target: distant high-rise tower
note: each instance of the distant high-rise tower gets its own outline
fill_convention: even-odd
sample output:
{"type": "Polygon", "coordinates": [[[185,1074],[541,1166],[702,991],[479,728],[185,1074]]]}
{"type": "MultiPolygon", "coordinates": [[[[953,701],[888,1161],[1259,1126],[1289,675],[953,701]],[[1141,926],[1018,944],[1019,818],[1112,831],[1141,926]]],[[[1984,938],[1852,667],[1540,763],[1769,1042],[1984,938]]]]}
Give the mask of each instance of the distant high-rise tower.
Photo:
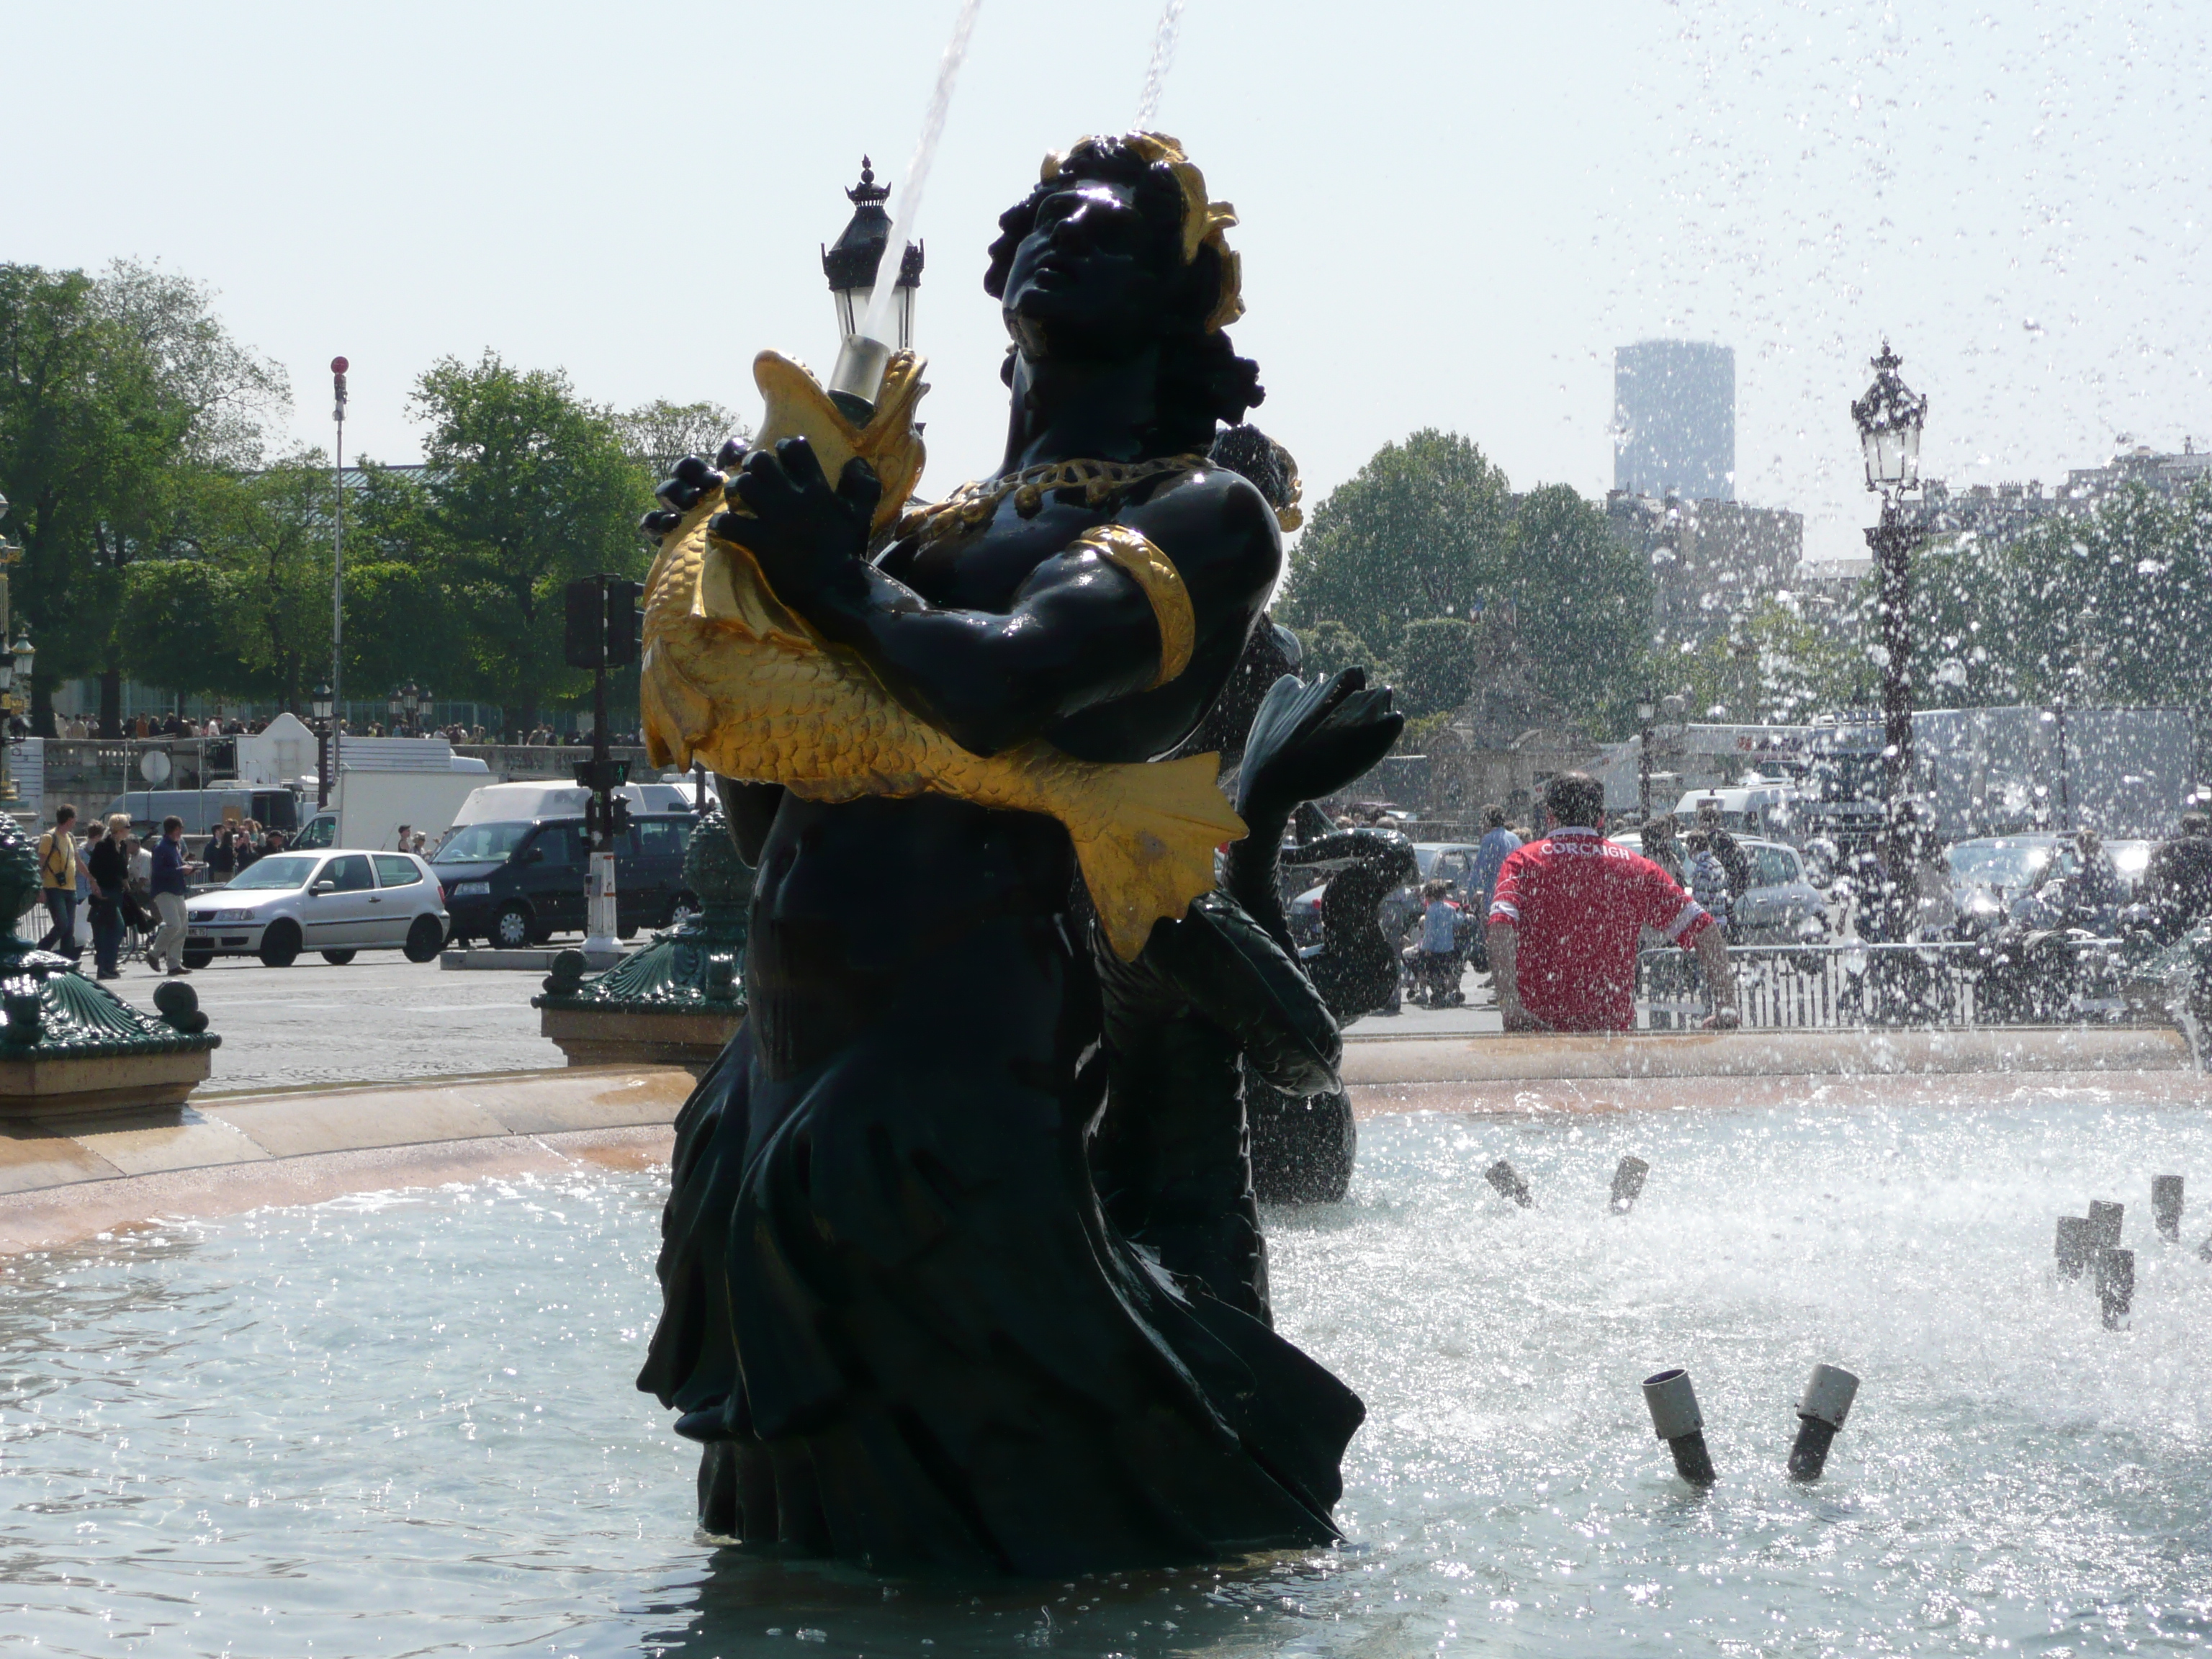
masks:
{"type": "Polygon", "coordinates": [[[1674,493],[1687,500],[1733,501],[1735,456],[1734,356],[1732,347],[1707,343],[1652,339],[1616,349],[1615,489],[1652,498],[1674,493]]]}

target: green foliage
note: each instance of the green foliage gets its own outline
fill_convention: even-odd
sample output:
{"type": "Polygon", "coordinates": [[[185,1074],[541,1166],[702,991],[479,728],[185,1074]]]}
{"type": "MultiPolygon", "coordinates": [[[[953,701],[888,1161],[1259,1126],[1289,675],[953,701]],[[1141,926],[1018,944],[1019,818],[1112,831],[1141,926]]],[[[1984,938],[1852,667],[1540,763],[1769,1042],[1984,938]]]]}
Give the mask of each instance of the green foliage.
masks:
{"type": "Polygon", "coordinates": [[[1281,612],[1312,640],[1332,625],[1375,647],[1370,663],[1393,662],[1410,708],[1428,708],[1461,686],[1458,648],[1443,646],[1450,623],[1479,625],[1464,632],[1466,678],[1455,700],[1462,702],[1483,673],[1477,636],[1528,666],[1537,690],[1593,731],[1620,727],[1642,683],[1652,593],[1649,569],[1613,535],[1602,510],[1565,485],[1544,485],[1516,500],[1504,475],[1467,438],[1429,429],[1386,447],[1315,509],[1310,527],[1292,553],[1281,612]]]}
{"type": "Polygon", "coordinates": [[[1388,678],[1387,671],[1378,657],[1359,636],[1335,619],[1325,619],[1311,625],[1291,629],[1301,642],[1303,653],[1302,672],[1307,676],[1331,677],[1350,667],[1367,668],[1379,678],[1388,678]]]}
{"type": "Polygon", "coordinates": [[[1403,635],[1393,682],[1398,692],[1398,705],[1412,720],[1455,710],[1474,691],[1477,670],[1475,632],[1470,624],[1455,617],[1430,618],[1409,624],[1403,635]]]}
{"type": "Polygon", "coordinates": [[[2203,710],[2212,704],[2212,487],[2203,484],[2172,500],[2136,486],[2109,499],[2087,516],[2049,519],[2026,535],[1999,544],[1966,537],[1921,550],[1911,567],[1916,695],[1922,706],[2023,702],[2087,705],[2178,704],[2203,710]]]}
{"type": "Polygon", "coordinates": [[[726,439],[748,437],[748,427],[734,412],[711,400],[678,405],[665,400],[655,400],[619,416],[617,419],[625,453],[657,483],[669,475],[677,461],[695,454],[711,463],[726,439]]]}
{"type": "Polygon", "coordinates": [[[1313,510],[1309,526],[1291,555],[1283,610],[1293,624],[1334,620],[1388,655],[1395,653],[1406,627],[1419,618],[1473,615],[1502,570],[1511,517],[1507,480],[1469,440],[1425,428],[1385,447],[1313,510]]]}
{"type": "Polygon", "coordinates": [[[1731,721],[1799,724],[1818,714],[1879,702],[1879,668],[1864,648],[1864,629],[1872,621],[1855,606],[1843,617],[1826,623],[1793,595],[1767,594],[1735,613],[1725,629],[1694,653],[1666,652],[1655,660],[1645,677],[1647,684],[1666,691],[1682,690],[1692,718],[1701,720],[1715,707],[1725,708],[1731,721]]]}
{"type": "Polygon", "coordinates": [[[430,427],[422,525],[463,626],[456,690],[503,705],[510,727],[530,723],[543,702],[580,695],[586,678],[562,665],[562,590],[568,580],[592,573],[641,575],[646,561],[635,523],[651,503],[652,477],[626,452],[621,423],[611,410],[581,400],[560,371],[519,371],[489,352],[472,368],[450,357],[436,364],[419,380],[411,406],[430,427]]]}

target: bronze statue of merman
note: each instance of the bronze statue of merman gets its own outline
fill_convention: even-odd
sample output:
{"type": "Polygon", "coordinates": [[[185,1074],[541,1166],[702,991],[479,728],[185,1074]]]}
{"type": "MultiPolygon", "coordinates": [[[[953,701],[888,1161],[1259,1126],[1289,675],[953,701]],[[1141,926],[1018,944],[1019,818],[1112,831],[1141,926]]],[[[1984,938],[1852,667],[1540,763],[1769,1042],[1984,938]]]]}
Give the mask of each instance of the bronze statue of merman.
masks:
{"type": "Polygon", "coordinates": [[[1220,795],[1158,784],[1236,667],[1281,562],[1274,513],[1249,482],[1206,459],[1215,432],[1260,398],[1255,370],[1220,331],[1241,309],[1223,210],[1170,139],[1139,133],[1077,144],[1002,221],[986,279],[1012,333],[1010,436],[1000,475],[890,526],[921,461],[909,427],[917,365],[896,362],[867,428],[856,428],[771,359],[762,368],[800,408],[779,414],[732,477],[685,462],[647,526],[663,539],[648,593],[645,716],[656,761],[714,764],[755,882],[746,1024],[682,1113],[659,1270],[666,1304],[639,1384],[681,1412],[678,1431],[702,1443],[701,1519],[709,1531],[877,1567],[1044,1574],[1184,1563],[1334,1540],[1340,1456],[1363,1411],[1355,1395],[1253,1313],[1130,1243],[1103,1212],[1086,1160],[1107,1085],[1086,899],[1113,960],[1143,962],[1212,884],[1212,847],[1242,830],[1220,795]]]}

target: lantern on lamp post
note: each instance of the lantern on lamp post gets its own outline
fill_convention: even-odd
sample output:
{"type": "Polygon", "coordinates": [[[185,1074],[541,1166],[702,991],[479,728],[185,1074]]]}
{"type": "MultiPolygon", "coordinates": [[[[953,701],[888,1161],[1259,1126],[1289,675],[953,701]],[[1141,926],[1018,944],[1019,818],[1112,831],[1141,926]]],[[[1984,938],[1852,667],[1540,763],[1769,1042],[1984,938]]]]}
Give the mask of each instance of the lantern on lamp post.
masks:
{"type": "Polygon", "coordinates": [[[1877,609],[1882,648],[1886,780],[1893,874],[1903,871],[1905,802],[1913,775],[1912,694],[1910,673],[1909,558],[1920,537],[1902,512],[1905,495],[1918,488],[1921,437],[1928,399],[1907,388],[1897,372],[1902,362],[1885,340],[1881,353],[1871,362],[1877,373],[1872,387],[1851,406],[1862,444],[1868,487],[1881,495],[1881,522],[1864,532],[1877,568],[1877,609]]]}
{"type": "Polygon", "coordinates": [[[906,243],[900,257],[887,325],[879,319],[877,331],[889,337],[877,340],[863,331],[892,232],[892,222],[883,204],[890,191],[876,182],[869,159],[864,155],[860,182],[845,192],[855,210],[836,244],[823,249],[823,261],[838,321],[842,347],[828,385],[830,399],[849,418],[864,425],[872,414],[872,404],[892,351],[913,349],[914,313],[923,261],[921,244],[906,243]]]}

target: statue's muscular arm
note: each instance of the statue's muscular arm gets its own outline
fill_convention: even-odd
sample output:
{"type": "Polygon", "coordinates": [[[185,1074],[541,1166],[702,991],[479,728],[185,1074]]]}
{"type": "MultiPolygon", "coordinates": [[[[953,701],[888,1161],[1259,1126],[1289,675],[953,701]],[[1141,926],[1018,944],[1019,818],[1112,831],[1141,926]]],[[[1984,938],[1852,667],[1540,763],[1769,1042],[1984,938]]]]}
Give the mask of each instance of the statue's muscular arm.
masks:
{"type": "MultiPolygon", "coordinates": [[[[876,497],[875,478],[862,462],[851,463],[833,490],[803,439],[749,456],[733,488],[755,516],[718,519],[715,529],[752,550],[778,595],[827,637],[861,653],[902,702],[975,753],[991,755],[1146,690],[1158,676],[1163,642],[1151,602],[1135,580],[1093,550],[1076,548],[1042,561],[1021,585],[1006,612],[937,608],[862,557],[876,497]]],[[[1233,662],[1279,562],[1279,542],[1264,502],[1247,484],[1224,477],[1196,489],[1170,489],[1121,518],[1160,546],[1182,574],[1199,623],[1189,690],[1202,708],[1233,662]]]]}

